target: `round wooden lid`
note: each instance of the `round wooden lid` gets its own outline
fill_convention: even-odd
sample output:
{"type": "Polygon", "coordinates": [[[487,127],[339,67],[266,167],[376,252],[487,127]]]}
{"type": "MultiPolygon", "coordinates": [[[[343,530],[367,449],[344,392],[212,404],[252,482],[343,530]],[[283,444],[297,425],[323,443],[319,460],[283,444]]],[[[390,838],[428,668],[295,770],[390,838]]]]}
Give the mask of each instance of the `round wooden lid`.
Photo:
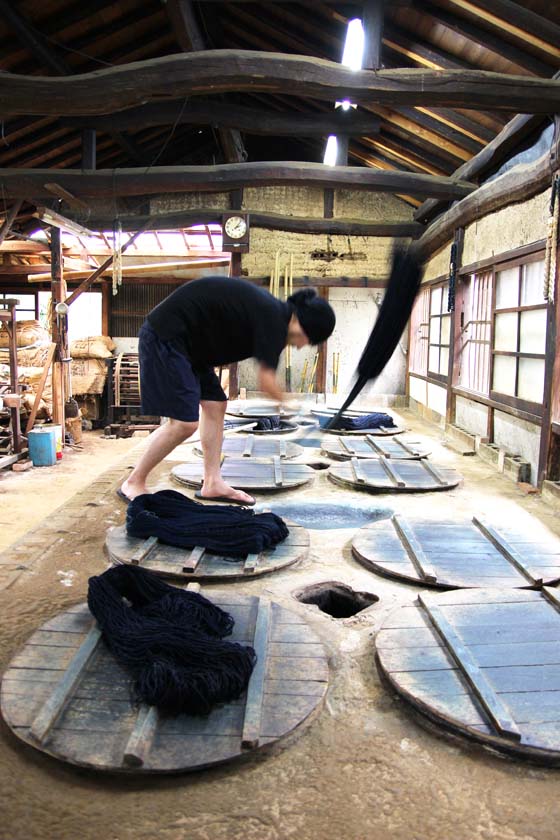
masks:
{"type": "Polygon", "coordinates": [[[379,574],[408,582],[445,589],[482,587],[515,588],[538,586],[560,581],[560,541],[542,537],[540,523],[522,528],[494,523],[479,517],[454,521],[432,521],[395,514],[391,517],[362,527],[355,536],[352,543],[353,555],[366,567],[379,574]]]}
{"type": "MultiPolygon", "coordinates": [[[[283,439],[277,440],[272,437],[264,438],[256,438],[252,433],[248,435],[241,435],[224,439],[222,446],[222,454],[227,457],[249,459],[270,459],[276,455],[283,460],[288,460],[300,457],[304,452],[304,448],[295,443],[283,439]]],[[[202,449],[201,445],[196,445],[193,450],[197,455],[202,456],[202,449]]]]}
{"type": "Polygon", "coordinates": [[[373,492],[412,492],[448,490],[458,485],[462,480],[462,476],[454,469],[433,465],[425,459],[405,461],[385,458],[381,456],[375,460],[368,460],[352,457],[350,461],[332,466],[327,473],[330,480],[340,485],[373,492]]]}
{"type": "Polygon", "coordinates": [[[353,457],[364,459],[375,459],[380,457],[407,460],[427,457],[430,453],[428,446],[417,441],[407,440],[397,437],[375,437],[370,434],[350,437],[346,436],[325,438],[322,443],[322,450],[325,455],[340,460],[349,460],[353,457]]]}
{"type": "MultiPolygon", "coordinates": [[[[222,465],[221,474],[225,481],[236,489],[251,490],[276,491],[296,487],[311,481],[314,475],[313,469],[305,465],[286,463],[276,456],[267,462],[226,458],[222,465]]],[[[203,479],[203,466],[201,462],[180,464],[172,468],[171,473],[172,477],[181,484],[193,487],[201,487],[203,479]]]]}
{"type": "Polygon", "coordinates": [[[307,557],[310,541],[309,533],[304,527],[287,521],[290,533],[286,540],[274,547],[257,554],[251,554],[244,558],[234,558],[213,554],[200,547],[195,547],[191,550],[159,543],[155,538],[141,539],[128,536],[124,525],[110,528],[107,533],[105,545],[110,559],[115,563],[127,563],[138,565],[163,576],[192,580],[219,580],[230,581],[260,576],[292,565],[307,557]]]}
{"type": "Polygon", "coordinates": [[[560,603],[558,591],[545,587],[542,591],[481,589],[461,590],[437,594],[421,593],[414,604],[400,608],[391,613],[376,636],[376,655],[379,669],[390,685],[416,710],[446,731],[458,734],[513,756],[552,765],[560,765],[560,603]]]}
{"type": "Polygon", "coordinates": [[[328,658],[317,636],[302,617],[262,598],[213,592],[213,601],[236,618],[231,640],[251,644],[259,656],[245,695],[236,701],[215,708],[208,716],[160,717],[155,707],[135,706],[130,699],[131,679],[104,645],[96,623],[84,603],[54,617],[37,630],[11,662],[2,679],[0,706],[4,720],[18,738],[39,750],[64,761],[96,770],[134,774],[192,771],[237,759],[287,736],[321,706],[328,683],[328,658]]]}

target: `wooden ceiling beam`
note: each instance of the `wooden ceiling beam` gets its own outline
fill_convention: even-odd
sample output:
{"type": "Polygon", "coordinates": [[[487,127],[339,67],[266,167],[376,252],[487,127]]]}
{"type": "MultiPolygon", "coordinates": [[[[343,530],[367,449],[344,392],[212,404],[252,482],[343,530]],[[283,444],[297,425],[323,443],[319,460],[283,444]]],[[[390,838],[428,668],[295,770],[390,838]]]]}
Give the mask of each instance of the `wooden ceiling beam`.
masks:
{"type": "Polygon", "coordinates": [[[348,135],[375,134],[379,129],[379,120],[372,116],[352,109],[346,112],[336,111],[325,115],[295,111],[284,113],[277,113],[270,110],[219,102],[185,102],[179,101],[161,104],[156,103],[125,110],[110,116],[64,118],[60,120],[62,125],[81,128],[90,127],[100,130],[108,130],[110,126],[120,129],[132,130],[156,126],[180,124],[218,126],[224,128],[235,128],[252,135],[299,136],[323,136],[333,133],[348,135]]]}
{"type": "Polygon", "coordinates": [[[456,230],[470,224],[486,215],[514,203],[527,200],[550,186],[554,172],[554,165],[548,152],[529,166],[515,167],[501,176],[483,185],[474,193],[454,205],[429,226],[417,243],[423,259],[427,258],[452,239],[456,230]]]}
{"type": "Polygon", "coordinates": [[[362,19],[365,38],[363,61],[363,65],[364,69],[379,70],[382,66],[382,54],[384,19],[384,0],[364,0],[362,19]]]}
{"type": "MultiPolygon", "coordinates": [[[[497,168],[522,143],[524,139],[534,133],[543,122],[532,115],[518,115],[480,152],[468,162],[455,171],[456,177],[463,177],[471,179],[482,180],[486,174],[497,168]]],[[[425,221],[434,217],[443,207],[443,202],[433,199],[429,199],[422,204],[415,213],[415,218],[419,221],[425,221]]]]}
{"type": "Polygon", "coordinates": [[[560,26],[549,20],[511,0],[476,0],[472,2],[468,0],[452,0],[453,5],[474,15],[494,26],[513,35],[524,44],[530,44],[556,60],[560,59],[560,26]]]}
{"type": "MultiPolygon", "coordinates": [[[[73,71],[63,58],[59,57],[53,49],[44,39],[13,6],[8,0],[0,0],[0,12],[4,20],[6,20],[16,33],[22,44],[27,47],[36,58],[52,70],[62,76],[71,76],[73,71]]],[[[114,141],[120,145],[134,162],[142,164],[143,160],[140,152],[129,139],[117,132],[111,132],[114,141]]]]}
{"type": "Polygon", "coordinates": [[[0,93],[3,115],[26,113],[60,115],[106,114],[158,99],[194,95],[249,91],[278,92],[332,101],[348,98],[357,103],[377,103],[393,105],[420,105],[426,107],[464,107],[473,110],[497,109],[530,113],[552,113],[560,107],[560,84],[557,80],[540,79],[483,71],[430,71],[414,69],[371,71],[353,71],[337,63],[315,58],[236,50],[211,50],[200,53],[188,53],[113,67],[93,73],[61,78],[0,74],[0,93]]]}
{"type": "Polygon", "coordinates": [[[385,24],[385,28],[383,41],[385,48],[405,57],[412,62],[427,69],[473,69],[473,65],[465,60],[452,55],[439,47],[420,42],[416,33],[409,33],[388,19],[385,24]]]}
{"type": "MultiPolygon", "coordinates": [[[[351,235],[377,237],[410,237],[415,238],[421,235],[425,226],[415,222],[396,220],[372,221],[351,218],[329,219],[314,217],[289,216],[280,214],[248,210],[252,227],[313,234],[351,235]]],[[[196,209],[172,213],[163,213],[150,216],[152,228],[162,230],[182,229],[190,222],[203,224],[212,222],[221,223],[222,211],[213,209],[196,209]]],[[[124,231],[134,231],[147,222],[148,217],[140,214],[119,217],[124,231]]],[[[93,226],[101,228],[112,222],[109,218],[101,216],[87,222],[93,226]]],[[[199,255],[199,251],[192,251],[193,255],[199,255]]],[[[213,256],[207,252],[206,257],[213,256]]]]}
{"type": "Polygon", "coordinates": [[[412,7],[422,14],[430,17],[436,24],[441,25],[472,42],[480,47],[497,55],[523,70],[536,76],[548,76],[551,72],[550,65],[540,60],[533,55],[518,48],[488,31],[488,29],[481,28],[460,17],[456,16],[426,0],[413,0],[412,7]]]}
{"type": "MultiPolygon", "coordinates": [[[[130,169],[99,170],[85,173],[79,170],[56,170],[57,184],[82,199],[96,197],[119,197],[137,195],[151,195],[165,192],[176,193],[191,191],[208,192],[227,191],[244,187],[286,184],[327,187],[340,187],[370,191],[403,192],[424,197],[460,198],[468,194],[476,187],[464,181],[413,173],[380,173],[366,170],[360,167],[326,167],[322,164],[274,161],[209,166],[161,167],[130,169]]],[[[0,169],[0,174],[4,195],[9,197],[38,199],[50,195],[44,184],[52,179],[52,170],[15,169],[0,169]]]]}

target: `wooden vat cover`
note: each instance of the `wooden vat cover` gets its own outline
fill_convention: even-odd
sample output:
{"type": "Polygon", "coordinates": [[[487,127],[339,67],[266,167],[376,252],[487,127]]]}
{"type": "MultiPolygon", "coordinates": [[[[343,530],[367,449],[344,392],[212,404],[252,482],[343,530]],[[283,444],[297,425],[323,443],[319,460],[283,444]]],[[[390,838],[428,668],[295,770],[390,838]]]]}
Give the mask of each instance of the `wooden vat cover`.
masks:
{"type": "Polygon", "coordinates": [[[462,476],[454,469],[433,465],[425,459],[404,461],[398,461],[381,456],[375,460],[368,460],[352,457],[349,462],[333,465],[327,472],[329,479],[338,484],[372,492],[411,492],[445,490],[452,489],[462,481],[462,476]]]}
{"type": "Polygon", "coordinates": [[[542,526],[536,522],[534,527],[519,528],[514,525],[496,525],[480,517],[458,521],[429,521],[395,514],[390,518],[364,526],[357,533],[352,542],[352,553],[363,565],[382,575],[414,583],[447,589],[452,588],[490,587],[503,588],[535,587],[560,581],[560,541],[539,537],[542,526]]]}
{"type": "Polygon", "coordinates": [[[244,559],[221,556],[208,552],[202,547],[195,547],[191,550],[163,544],[153,537],[145,540],[127,536],[125,525],[108,529],[105,543],[109,557],[113,563],[127,563],[138,565],[163,576],[174,577],[189,580],[236,580],[259,576],[287,567],[305,558],[309,549],[310,540],[308,530],[301,526],[287,521],[290,533],[287,539],[273,548],[257,554],[250,554],[244,559]]]}
{"type": "Polygon", "coordinates": [[[10,664],[2,679],[0,706],[5,721],[19,739],[56,758],[93,769],[121,773],[162,773],[195,770],[239,758],[255,749],[274,742],[293,731],[321,704],[328,682],[328,660],[317,636],[300,616],[258,597],[216,593],[212,600],[233,615],[236,621],[231,640],[253,644],[259,657],[245,695],[237,701],[216,708],[207,716],[160,717],[153,707],[132,705],[130,697],[130,678],[102,642],[96,623],[84,603],[56,616],[37,630],[10,664]]]}
{"type": "MultiPolygon", "coordinates": [[[[303,447],[283,439],[277,440],[272,437],[266,438],[257,438],[252,434],[232,437],[224,439],[222,446],[222,454],[227,457],[254,459],[270,459],[276,455],[283,460],[297,458],[304,453],[303,447]]],[[[193,449],[197,455],[202,456],[202,447],[198,445],[193,449]]]]}
{"type": "MultiPolygon", "coordinates": [[[[266,403],[259,404],[255,403],[248,403],[245,401],[242,400],[238,401],[229,402],[226,409],[226,414],[237,417],[244,417],[253,418],[277,416],[279,413],[277,408],[274,404],[266,403]]],[[[285,417],[295,416],[298,412],[296,411],[289,412],[284,408],[281,414],[285,417]]]]}
{"type": "MultiPolygon", "coordinates": [[[[303,464],[292,464],[283,462],[280,457],[276,456],[268,462],[234,459],[227,459],[222,463],[221,475],[235,489],[272,491],[293,488],[304,484],[310,481],[314,475],[313,469],[303,464]]],[[[172,477],[181,484],[193,487],[201,487],[203,477],[203,463],[185,463],[173,467],[171,471],[172,477]]]]}
{"type": "Polygon", "coordinates": [[[414,605],[403,607],[391,613],[376,637],[377,666],[394,689],[416,709],[452,733],[460,734],[512,755],[548,764],[560,765],[560,604],[558,591],[544,587],[543,591],[479,589],[420,595],[414,605]]]}
{"type": "Polygon", "coordinates": [[[404,460],[423,458],[428,456],[430,452],[426,445],[417,441],[407,440],[397,437],[376,437],[368,434],[360,436],[344,436],[336,438],[332,437],[326,438],[322,443],[322,450],[325,455],[340,460],[349,460],[353,457],[368,459],[382,457],[404,460]]]}

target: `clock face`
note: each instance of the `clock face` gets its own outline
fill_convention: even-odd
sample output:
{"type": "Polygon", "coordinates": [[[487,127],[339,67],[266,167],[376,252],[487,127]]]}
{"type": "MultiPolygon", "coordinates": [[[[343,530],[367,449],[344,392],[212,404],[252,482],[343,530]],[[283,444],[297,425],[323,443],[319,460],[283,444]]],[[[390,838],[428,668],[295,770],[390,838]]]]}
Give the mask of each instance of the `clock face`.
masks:
{"type": "Polygon", "coordinates": [[[244,218],[240,216],[231,216],[225,221],[224,228],[227,235],[232,239],[239,239],[243,237],[247,230],[247,224],[244,218]]]}

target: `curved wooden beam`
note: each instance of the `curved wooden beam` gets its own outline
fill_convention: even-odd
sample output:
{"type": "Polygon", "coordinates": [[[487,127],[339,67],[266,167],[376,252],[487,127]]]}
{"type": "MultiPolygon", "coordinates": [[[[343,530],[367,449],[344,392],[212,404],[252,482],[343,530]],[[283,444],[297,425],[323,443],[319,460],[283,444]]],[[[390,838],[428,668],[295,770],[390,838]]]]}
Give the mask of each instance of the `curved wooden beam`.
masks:
{"type": "MultiPolygon", "coordinates": [[[[452,198],[462,198],[476,188],[474,184],[445,177],[394,171],[381,171],[366,167],[330,167],[317,163],[281,162],[254,162],[208,166],[163,167],[88,171],[56,169],[56,183],[78,198],[131,196],[193,191],[206,192],[220,192],[252,186],[293,184],[333,188],[342,187],[369,191],[452,198]]],[[[0,181],[7,197],[42,199],[53,196],[44,186],[53,179],[53,169],[0,169],[0,181]]]]}
{"type": "MultiPolygon", "coordinates": [[[[312,234],[317,233],[339,235],[347,235],[377,237],[418,238],[426,228],[422,225],[412,221],[387,220],[382,222],[348,218],[329,219],[314,217],[286,216],[281,214],[265,213],[244,209],[249,214],[251,227],[312,234]]],[[[150,214],[151,230],[172,230],[185,228],[190,224],[200,224],[221,223],[224,211],[215,209],[198,209],[172,213],[150,214]]],[[[123,230],[131,232],[143,226],[148,220],[148,216],[118,216],[123,230]]],[[[88,225],[95,230],[108,230],[114,225],[114,217],[100,216],[88,219],[88,225]]]]}
{"type": "Polygon", "coordinates": [[[434,71],[415,69],[352,71],[336,62],[296,55],[237,50],[209,50],[140,61],[83,74],[58,78],[0,73],[0,118],[16,114],[61,116],[111,113],[150,102],[175,99],[179,97],[245,91],[287,94],[334,101],[348,98],[355,102],[463,108],[474,110],[503,110],[527,113],[552,113],[560,109],[560,82],[547,79],[516,76],[485,71],[456,70],[434,71]]]}
{"type": "Polygon", "coordinates": [[[519,165],[501,176],[483,185],[470,195],[458,202],[429,226],[417,242],[416,246],[424,260],[428,258],[452,239],[456,230],[469,224],[491,213],[517,202],[525,201],[548,188],[551,184],[555,170],[549,151],[531,165],[519,165]]]}
{"type": "Polygon", "coordinates": [[[94,128],[98,131],[140,129],[153,126],[178,124],[207,125],[238,129],[249,135],[260,135],[321,137],[331,134],[360,136],[378,134],[380,121],[376,116],[362,112],[338,110],[328,114],[314,112],[304,113],[296,111],[284,113],[238,105],[229,105],[222,102],[188,102],[185,106],[182,100],[166,103],[154,103],[121,111],[109,116],[67,117],[60,120],[62,124],[78,128],[94,128]]]}

